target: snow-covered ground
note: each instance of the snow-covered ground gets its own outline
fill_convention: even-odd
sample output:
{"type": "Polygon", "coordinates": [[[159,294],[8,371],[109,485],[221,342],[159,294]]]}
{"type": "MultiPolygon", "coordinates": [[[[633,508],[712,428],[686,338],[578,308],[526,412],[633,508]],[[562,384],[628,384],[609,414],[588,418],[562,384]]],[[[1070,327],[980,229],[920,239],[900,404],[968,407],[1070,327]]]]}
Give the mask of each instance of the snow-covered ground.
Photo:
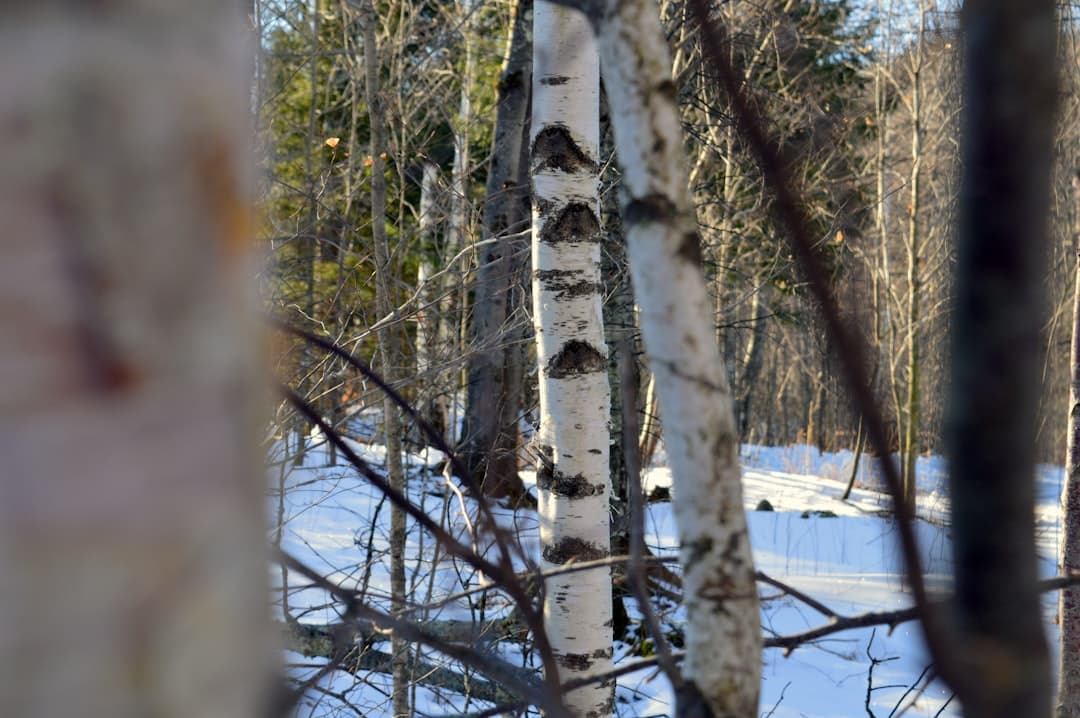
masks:
{"type": "MultiPolygon", "coordinates": [[[[909,606],[887,501],[869,463],[862,467],[859,481],[848,502],[840,500],[854,458],[850,452],[820,455],[815,448],[743,446],[744,490],[757,569],[806,593],[838,613],[848,615],[909,606]],[[753,510],[765,499],[774,511],[753,510]]],[[[761,714],[781,718],[874,715],[944,716],[959,715],[945,688],[924,678],[928,663],[916,623],[908,623],[889,633],[886,628],[850,630],[802,647],[785,657],[780,650],[766,650],[763,669],[761,714]]],[[[324,467],[325,453],[312,450],[304,467],[288,467],[283,504],[271,498],[271,518],[283,517],[282,547],[337,583],[362,591],[375,606],[388,607],[389,572],[386,552],[390,505],[348,466],[324,467]]],[[[440,599],[482,585],[484,578],[443,552],[433,560],[435,549],[432,538],[415,529],[409,531],[409,578],[415,619],[424,622],[455,620],[488,621],[510,613],[506,601],[493,594],[481,605],[482,592],[440,606],[440,599]]],[[[389,715],[390,681],[385,674],[361,671],[356,674],[333,672],[299,706],[298,716],[389,715]]],[[[930,456],[919,460],[919,534],[930,587],[945,586],[950,568],[943,460],[930,456]]],[[[465,543],[485,544],[484,537],[470,534],[477,512],[472,500],[446,490],[445,479],[426,468],[443,457],[434,453],[408,457],[412,469],[409,496],[465,543]]],[[[619,679],[616,709],[621,716],[672,716],[674,707],[670,685],[656,669],[648,667],[619,679]]],[[[1038,470],[1037,526],[1043,574],[1054,574],[1061,468],[1044,466],[1038,470]]],[[[796,633],[825,623],[828,619],[772,587],[762,586],[762,624],[767,636],[796,633]]],[[[341,609],[326,594],[294,576],[289,578],[288,611],[303,623],[334,623],[341,609]]],[[[491,704],[468,702],[445,690],[420,687],[415,696],[416,715],[450,715],[479,710],[491,704]]],[[[657,554],[672,553],[677,543],[669,502],[656,502],[648,505],[647,540],[657,554]]],[[[537,556],[537,521],[534,511],[497,508],[499,522],[518,536],[524,557],[537,556]]],[[[516,666],[534,665],[523,643],[493,642],[491,649],[516,666]]],[[[310,676],[324,660],[291,653],[286,656],[295,677],[310,676]]],[[[644,489],[670,485],[670,472],[661,466],[646,472],[644,489]]],[[[376,465],[383,459],[381,446],[353,444],[362,457],[376,465]]],[[[660,606],[664,622],[677,630],[683,618],[678,608],[660,606]]],[[[616,659],[637,660],[642,646],[621,643],[616,659]]],[[[1046,603],[1050,639],[1055,639],[1051,596],[1046,603]]],[[[276,601],[281,608],[281,573],[275,568],[276,601]]],[[[424,661],[440,664],[439,656],[424,651],[424,661]]],[[[387,651],[387,644],[375,642],[368,649],[387,651]]]]}

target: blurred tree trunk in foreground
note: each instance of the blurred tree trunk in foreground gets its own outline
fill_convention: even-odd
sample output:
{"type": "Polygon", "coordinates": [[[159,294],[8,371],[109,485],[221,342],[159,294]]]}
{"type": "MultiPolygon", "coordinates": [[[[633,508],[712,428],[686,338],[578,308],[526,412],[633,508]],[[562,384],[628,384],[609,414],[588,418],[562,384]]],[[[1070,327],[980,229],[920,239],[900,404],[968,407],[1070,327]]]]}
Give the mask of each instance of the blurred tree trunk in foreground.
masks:
{"type": "Polygon", "coordinates": [[[1051,711],[1051,673],[1041,618],[1033,521],[1036,415],[1041,355],[1040,329],[1044,313],[1043,280],[1047,272],[1049,193],[1056,99],[1056,8],[1051,0],[966,0],[963,13],[965,103],[962,136],[963,171],[960,202],[951,395],[947,437],[956,570],[954,614],[959,632],[953,664],[945,668],[968,717],[1047,716],[1051,711]]]}
{"type": "Polygon", "coordinates": [[[0,454],[3,458],[0,504],[0,716],[251,716],[265,713],[270,692],[261,472],[252,441],[255,419],[252,321],[242,312],[250,269],[244,261],[249,234],[248,50],[236,5],[202,0],[185,4],[131,0],[111,3],[14,2],[0,8],[0,212],[7,230],[0,246],[0,454]]]}

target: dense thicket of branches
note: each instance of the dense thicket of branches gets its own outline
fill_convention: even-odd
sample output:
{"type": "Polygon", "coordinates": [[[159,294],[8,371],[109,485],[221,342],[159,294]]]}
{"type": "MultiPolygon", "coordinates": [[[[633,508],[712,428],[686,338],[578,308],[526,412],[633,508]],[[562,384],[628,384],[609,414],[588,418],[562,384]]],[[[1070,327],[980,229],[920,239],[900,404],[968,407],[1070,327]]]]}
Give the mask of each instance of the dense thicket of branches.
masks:
{"type": "MultiPolygon", "coordinates": [[[[381,73],[390,136],[387,161],[388,215],[398,306],[389,317],[375,312],[369,196],[371,166],[357,27],[336,2],[304,3],[264,0],[257,5],[262,41],[256,102],[265,153],[263,235],[276,261],[266,284],[268,300],[286,316],[371,357],[379,322],[398,323],[409,337],[400,359],[401,390],[421,402],[440,395],[456,419],[464,409],[466,370],[475,355],[489,361],[493,346],[513,348],[506,361],[528,366],[531,343],[523,244],[491,255],[482,221],[487,205],[500,199],[486,184],[499,83],[496,79],[510,36],[513,5],[487,2],[463,13],[458,5],[399,2],[380,11],[381,73]],[[521,274],[496,323],[485,317],[485,338],[470,330],[476,271],[492,256],[521,274]],[[446,242],[454,194],[455,141],[468,139],[470,165],[464,169],[467,243],[451,247],[446,242]],[[420,167],[429,160],[442,167],[443,182],[431,213],[436,232],[426,239],[420,227],[420,167]],[[475,58],[467,129],[459,116],[465,42],[475,58]],[[419,359],[414,352],[420,319],[440,324],[434,357],[419,359]],[[427,264],[423,287],[416,272],[427,264]]],[[[953,230],[958,181],[959,73],[957,16],[946,4],[890,2],[871,7],[847,2],[790,3],[723,3],[716,18],[733,30],[731,56],[795,177],[845,315],[878,348],[868,364],[898,452],[912,424],[911,452],[941,451],[953,230]]],[[[804,442],[826,449],[855,448],[859,434],[812,303],[771,217],[771,200],[711,72],[702,65],[698,41],[681,2],[663,3],[684,125],[705,267],[715,302],[714,321],[732,382],[742,440],[773,444],[804,442]]],[[[1080,127],[1061,123],[1051,227],[1053,255],[1046,281],[1052,314],[1043,331],[1044,365],[1037,434],[1040,461],[1057,461],[1065,449],[1061,416],[1065,406],[1072,234],[1071,159],[1080,127]]],[[[282,371],[337,417],[372,400],[355,376],[336,363],[318,359],[299,343],[284,347],[282,371]]],[[[535,374],[525,372],[525,386],[515,392],[524,422],[536,420],[535,374]]]]}
{"type": "MultiPolygon", "coordinates": [[[[866,429],[843,378],[852,374],[835,353],[836,330],[819,316],[831,296],[848,331],[871,349],[860,360],[882,418],[868,454],[898,453],[903,500],[914,507],[918,455],[943,449],[957,262],[963,72],[959,15],[954,6],[929,0],[719,3],[704,21],[689,1],[665,0],[659,9],[673,63],[671,91],[680,114],[697,227],[681,256],[700,267],[707,281],[711,328],[727,369],[739,441],[770,444],[806,443],[828,450],[864,448],[866,429]],[[788,238],[802,234],[820,261],[824,284],[812,289],[788,238]],[[794,231],[781,189],[762,157],[773,157],[799,217],[794,231]],[[759,123],[757,139],[746,130],[747,116],[759,123]],[[712,31],[725,38],[717,57],[712,31]]],[[[378,4],[366,25],[344,0],[262,0],[254,15],[261,40],[255,99],[267,164],[262,204],[263,233],[275,260],[264,284],[267,303],[278,316],[363,358],[373,358],[388,328],[405,341],[380,360],[394,390],[413,405],[468,462],[446,466],[477,494],[527,501],[514,472],[536,456],[526,443],[540,423],[536,361],[533,346],[528,257],[524,253],[521,174],[527,152],[518,118],[524,113],[516,61],[527,46],[526,4],[398,1],[378,4]],[[390,130],[383,154],[371,156],[371,88],[378,85],[378,112],[390,130]],[[371,185],[385,185],[386,211],[372,213],[371,185]],[[390,242],[390,255],[374,259],[382,237],[390,242]]],[[[1020,474],[1029,457],[1057,463],[1064,454],[1070,305],[1069,278],[1076,267],[1073,179],[1080,129],[1068,113],[1059,127],[1048,224],[1050,263],[1039,275],[1051,312],[1047,323],[1033,307],[1028,317],[1043,382],[1029,438],[1037,453],[1014,458],[1020,474]]],[[[638,371],[609,373],[637,384],[618,397],[612,426],[621,427],[620,411],[641,412],[646,427],[641,437],[614,436],[612,441],[637,447],[646,462],[663,427],[649,376],[667,371],[644,362],[629,294],[621,225],[610,209],[627,187],[609,147],[604,152],[603,272],[599,288],[638,371]]],[[[336,354],[313,351],[310,342],[281,339],[280,375],[308,402],[347,437],[368,439],[348,417],[382,400],[367,377],[336,354]]],[[[283,461],[303,462],[311,415],[294,414],[295,402],[278,407],[278,436],[293,437],[283,461]]],[[[620,451],[613,451],[613,546],[627,546],[628,482],[620,451]]],[[[1071,70],[1061,73],[1065,108],[1073,108],[1077,79],[1071,70]]],[[[435,441],[415,420],[401,431],[420,447],[435,441]]],[[[555,166],[581,160],[563,146],[555,166]]],[[[557,270],[545,269],[544,281],[563,280],[557,270]]]]}
{"type": "MultiPolygon", "coordinates": [[[[44,0],[0,9],[0,201],[14,238],[3,244],[4,374],[0,543],[0,650],[10,667],[0,679],[0,712],[23,715],[248,715],[287,711],[320,692],[344,712],[366,713],[322,679],[337,671],[372,684],[395,718],[416,714],[421,684],[486,715],[533,708],[555,718],[610,713],[616,673],[658,664],[673,684],[679,715],[756,715],[761,650],[793,647],[850,628],[920,620],[935,671],[973,717],[1048,715],[1052,683],[1038,591],[1075,585],[1080,575],[1039,582],[1032,524],[1034,462],[1061,461],[1070,376],[1075,437],[1080,391],[1072,281],[1080,272],[1080,134],[1075,16],[1047,0],[967,0],[964,12],[932,0],[732,0],[555,0],[536,14],[567,21],[559,41],[530,35],[529,0],[253,0],[254,76],[246,76],[236,5],[139,1],[83,4],[44,0]],[[863,449],[865,433],[888,486],[914,608],[847,616],[754,568],[739,475],[739,441],[863,449]],[[261,160],[256,237],[270,260],[261,276],[262,304],[272,316],[279,403],[269,427],[260,425],[243,247],[251,232],[243,134],[250,109],[261,160]],[[948,449],[954,581],[947,600],[929,597],[916,536],[916,456],[948,449]],[[290,553],[286,533],[317,502],[332,508],[339,491],[363,491],[372,514],[358,519],[349,553],[314,569],[290,553]],[[290,665],[285,686],[270,687],[258,461],[251,456],[257,425],[276,476],[272,613],[289,647],[321,662],[290,665]],[[648,553],[639,473],[665,430],[681,565],[648,553]],[[761,639],[760,583],[824,616],[817,628],[761,639]],[[640,662],[610,666],[611,636],[626,638],[633,617],[640,662]],[[536,467],[541,511],[515,473],[529,461],[536,467]],[[540,547],[522,545],[522,517],[539,520],[540,547]],[[685,608],[684,620],[658,616],[659,598],[685,608]],[[602,60],[564,63],[595,40],[602,60]],[[533,223],[539,248],[530,260],[523,248],[533,223]]],[[[1062,717],[1077,707],[1077,597],[1063,595],[1062,717]]],[[[1078,566],[1078,445],[1070,445],[1064,566],[1078,566]]]]}

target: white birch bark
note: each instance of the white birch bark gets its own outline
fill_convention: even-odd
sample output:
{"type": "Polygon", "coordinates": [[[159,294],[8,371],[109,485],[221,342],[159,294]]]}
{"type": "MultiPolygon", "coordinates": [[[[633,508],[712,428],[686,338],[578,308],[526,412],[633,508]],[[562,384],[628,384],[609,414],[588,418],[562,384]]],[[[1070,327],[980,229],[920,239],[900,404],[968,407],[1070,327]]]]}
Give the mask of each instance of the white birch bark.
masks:
{"type": "MultiPolygon", "coordinates": [[[[553,568],[573,561],[600,558],[609,554],[609,457],[607,359],[599,292],[599,203],[598,199],[599,77],[595,43],[586,19],[576,11],[542,1],[535,3],[531,165],[533,188],[533,295],[541,405],[540,470],[538,475],[543,568],[553,568]]],[[[605,671],[611,666],[611,572],[602,570],[550,577],[545,584],[545,625],[564,680],[605,671]]],[[[614,684],[610,681],[569,692],[564,700],[575,716],[605,716],[611,714],[614,684]]]]}
{"type": "Polygon", "coordinates": [[[431,303],[438,300],[430,279],[434,275],[436,270],[427,252],[434,243],[435,233],[435,206],[434,195],[438,177],[438,166],[425,159],[422,163],[421,188],[419,208],[419,231],[423,254],[419,263],[417,281],[420,291],[421,307],[417,317],[418,326],[415,346],[416,352],[418,373],[422,376],[436,366],[433,353],[437,343],[436,339],[438,308],[431,303]]]}
{"type": "Polygon", "coordinates": [[[151,0],[85,4],[44,0],[0,5],[0,212],[5,226],[0,248],[0,458],[0,715],[25,717],[261,716],[271,713],[263,482],[253,438],[259,424],[252,392],[257,341],[243,306],[253,269],[245,259],[250,240],[248,50],[237,5],[217,2],[165,3],[151,0]]]}
{"type": "Polygon", "coordinates": [[[439,166],[425,158],[422,163],[419,228],[422,250],[422,256],[418,269],[417,282],[420,292],[421,307],[417,317],[417,329],[415,347],[418,373],[425,387],[425,397],[420,408],[421,414],[434,428],[445,436],[449,412],[443,386],[439,386],[438,356],[440,313],[439,289],[442,283],[431,278],[437,273],[432,260],[438,222],[436,197],[438,189],[439,166]]]}
{"type": "MultiPolygon", "coordinates": [[[[1073,306],[1073,328],[1070,359],[1070,389],[1066,439],[1065,478],[1061,499],[1062,525],[1059,553],[1060,572],[1064,574],[1080,572],[1080,253],[1075,271],[1073,306]]],[[[1073,587],[1060,591],[1058,605],[1060,629],[1058,674],[1059,680],[1056,714],[1059,718],[1077,718],[1080,714],[1080,589],[1073,587]]],[[[1074,180],[1074,205],[1080,210],[1080,180],[1074,180]]],[[[1080,214],[1074,227],[1074,232],[1080,232],[1080,214]]]]}
{"type": "MultiPolygon", "coordinates": [[[[1073,331],[1070,362],[1071,374],[1064,487],[1061,498],[1062,510],[1062,533],[1059,561],[1062,573],[1073,573],[1080,570],[1080,264],[1077,265],[1073,307],[1073,331]]],[[[1080,615],[1080,590],[1074,587],[1062,590],[1059,596],[1060,637],[1059,650],[1059,684],[1057,714],[1059,718],[1074,718],[1080,715],[1080,615]]]]}
{"type": "MultiPolygon", "coordinates": [[[[464,0],[460,5],[462,21],[462,36],[465,56],[457,120],[454,124],[454,157],[451,173],[444,259],[449,263],[464,248],[469,229],[470,209],[469,197],[471,106],[471,94],[476,63],[472,42],[473,0],[464,0]]],[[[463,350],[467,331],[468,294],[466,276],[469,266],[467,259],[461,259],[460,270],[446,274],[442,283],[447,294],[442,302],[443,311],[439,321],[440,343],[463,350]]],[[[456,428],[457,422],[456,399],[453,403],[454,416],[450,423],[456,428]]],[[[449,372],[451,377],[459,377],[460,373],[449,372]]],[[[451,433],[456,441],[455,428],[451,433]]],[[[456,387],[459,383],[453,380],[452,385],[456,387]]]]}
{"type": "Polygon", "coordinates": [[[451,178],[451,191],[447,238],[446,257],[452,257],[463,247],[468,227],[468,179],[470,159],[471,94],[476,61],[473,49],[472,33],[474,8],[472,0],[463,0],[460,5],[462,24],[462,34],[465,58],[457,119],[454,132],[454,156],[451,178]]]}
{"type": "Polygon", "coordinates": [[[585,5],[596,31],[625,191],[624,220],[633,284],[648,361],[655,378],[668,453],[674,480],[673,505],[679,533],[688,624],[684,672],[688,688],[678,697],[680,715],[691,709],[694,701],[704,698],[716,718],[757,716],[761,654],[759,606],[742,498],[736,429],[731,392],[712,330],[711,304],[703,276],[696,222],[687,187],[687,173],[669,54],[655,4],[649,0],[600,0],[585,5]]]}

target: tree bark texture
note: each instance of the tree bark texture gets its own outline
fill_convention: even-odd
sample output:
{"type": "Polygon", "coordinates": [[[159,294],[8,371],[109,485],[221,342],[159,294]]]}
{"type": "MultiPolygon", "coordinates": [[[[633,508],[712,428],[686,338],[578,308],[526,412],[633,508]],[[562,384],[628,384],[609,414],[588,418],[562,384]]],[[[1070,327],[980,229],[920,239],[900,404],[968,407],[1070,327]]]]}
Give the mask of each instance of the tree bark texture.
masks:
{"type": "MultiPolygon", "coordinates": [[[[470,260],[463,252],[470,234],[472,207],[469,196],[471,174],[470,135],[472,120],[471,98],[476,67],[473,36],[475,0],[463,0],[458,4],[462,21],[460,28],[464,56],[457,118],[452,123],[454,153],[447,204],[448,211],[444,252],[445,265],[458,264],[454,270],[443,275],[442,317],[439,326],[442,345],[455,348],[455,355],[463,355],[468,331],[467,323],[468,311],[467,273],[470,269],[470,260]]],[[[446,373],[454,392],[451,404],[451,437],[456,442],[459,416],[457,390],[466,373],[461,367],[446,373]]]]}
{"type": "Polygon", "coordinates": [[[1054,3],[1049,0],[967,0],[963,12],[965,87],[962,145],[963,153],[950,415],[947,434],[956,572],[954,614],[959,629],[955,668],[949,671],[967,717],[1048,716],[1052,710],[1049,659],[1040,616],[1033,520],[1036,409],[1040,367],[1040,333],[1048,241],[1049,185],[1056,99],[1056,36],[1054,3]]]}
{"type": "Polygon", "coordinates": [[[749,338],[743,352],[740,370],[738,374],[741,386],[738,404],[739,437],[742,442],[751,442],[750,434],[751,408],[754,387],[758,384],[763,364],[768,324],[767,319],[772,285],[767,280],[757,288],[752,299],[750,314],[753,325],[749,338]]]}
{"type": "MultiPolygon", "coordinates": [[[[1065,482],[1061,499],[1062,517],[1062,535],[1060,547],[1060,569],[1063,574],[1080,572],[1080,254],[1078,254],[1075,275],[1073,307],[1073,323],[1070,360],[1071,372],[1065,466],[1065,482]]],[[[1061,591],[1059,598],[1060,633],[1059,646],[1059,681],[1057,714],[1059,718],[1075,718],[1080,715],[1080,588],[1072,587],[1061,591]]],[[[1074,212],[1080,212],[1080,175],[1074,182],[1074,212]]],[[[1080,236],[1080,213],[1075,218],[1074,239],[1080,236]]]]}
{"type": "Polygon", "coordinates": [[[189,3],[138,1],[87,4],[44,0],[0,6],[0,212],[6,227],[0,247],[0,454],[3,458],[0,504],[0,715],[25,717],[254,716],[268,713],[271,693],[263,482],[253,438],[260,425],[254,388],[257,339],[248,313],[250,218],[249,51],[237,5],[202,0],[189,3]]]}
{"type": "Polygon", "coordinates": [[[461,79],[458,115],[453,130],[454,156],[451,174],[446,250],[447,258],[452,257],[464,247],[469,221],[470,206],[468,198],[468,180],[470,172],[470,133],[472,118],[471,91],[476,68],[476,61],[472,37],[474,18],[474,0],[463,0],[460,4],[461,28],[465,58],[461,79]]]}
{"type": "MultiPolygon", "coordinates": [[[[624,430],[621,383],[623,371],[622,347],[633,346],[636,333],[634,302],[618,203],[620,176],[614,160],[614,139],[607,102],[601,92],[601,224],[602,284],[605,288],[603,315],[605,337],[609,350],[608,374],[611,399],[610,427],[612,441],[609,460],[612,489],[612,551],[624,553],[628,550],[629,525],[628,520],[628,482],[624,442],[631,442],[636,451],[638,436],[627,436],[624,430]]],[[[638,396],[637,385],[640,381],[636,357],[629,356],[630,373],[635,382],[633,396],[638,396]]]]}
{"type": "Polygon", "coordinates": [[[690,709],[690,696],[699,694],[716,717],[757,715],[760,675],[761,639],[758,597],[742,499],[733,399],[712,330],[712,307],[703,276],[700,243],[687,185],[687,173],[669,53],[656,6],[647,0],[596,0],[585,5],[597,36],[624,187],[623,222],[647,359],[655,378],[674,483],[673,504],[680,540],[688,625],[684,671],[688,687],[679,698],[679,712],[690,709]]]}
{"type": "Polygon", "coordinates": [[[467,468],[483,483],[485,494],[498,497],[523,493],[517,470],[517,423],[521,405],[521,394],[508,392],[508,371],[512,371],[511,353],[518,350],[511,344],[517,337],[510,327],[511,294],[516,277],[514,256],[525,248],[525,242],[513,236],[526,230],[530,220],[527,166],[522,166],[522,148],[528,123],[529,96],[532,70],[531,42],[532,0],[518,0],[507,54],[499,80],[493,150],[488,173],[483,219],[483,239],[495,241],[480,248],[475,287],[471,338],[473,351],[468,368],[467,397],[463,445],[461,455],[467,468]]]}
{"type": "MultiPolygon", "coordinates": [[[[540,380],[539,503],[543,568],[554,568],[570,562],[600,558],[609,555],[609,392],[600,295],[600,236],[598,191],[599,71],[594,39],[586,19],[576,11],[541,0],[534,9],[534,43],[531,166],[533,189],[533,304],[540,380]]],[[[593,571],[552,577],[545,582],[545,623],[564,681],[608,670],[612,653],[610,571],[593,571]]],[[[564,699],[572,714],[583,717],[611,715],[614,695],[614,680],[569,692],[564,699]]]]}
{"type": "Polygon", "coordinates": [[[439,168],[433,161],[422,160],[419,228],[423,254],[418,270],[417,283],[420,290],[421,307],[419,312],[416,339],[417,370],[424,383],[425,391],[421,407],[421,416],[445,438],[447,434],[449,411],[444,387],[438,385],[439,369],[438,356],[440,313],[439,287],[443,284],[433,278],[436,271],[433,260],[437,239],[438,214],[439,168]]]}

